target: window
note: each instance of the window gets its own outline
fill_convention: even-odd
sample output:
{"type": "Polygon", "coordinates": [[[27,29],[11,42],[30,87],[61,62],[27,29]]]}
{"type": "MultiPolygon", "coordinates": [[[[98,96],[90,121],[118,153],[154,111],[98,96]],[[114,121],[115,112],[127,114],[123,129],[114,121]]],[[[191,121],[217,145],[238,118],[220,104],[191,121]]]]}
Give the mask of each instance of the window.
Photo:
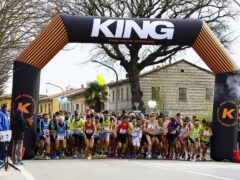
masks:
{"type": "Polygon", "coordinates": [[[44,106],[40,105],[40,113],[44,112],[43,111],[43,107],[44,106]]]}
{"type": "Polygon", "coordinates": [[[116,97],[118,101],[120,98],[120,92],[118,88],[117,93],[117,97],[116,97]]]}
{"type": "Polygon", "coordinates": [[[45,104],[45,109],[44,113],[48,112],[47,111],[47,104],[45,104]]]}
{"type": "Polygon", "coordinates": [[[160,87],[152,87],[152,95],[151,99],[157,101],[160,95],[160,87]]]}
{"type": "Polygon", "coordinates": [[[211,101],[213,98],[213,88],[206,88],[206,101],[211,101]]]}
{"type": "Polygon", "coordinates": [[[187,88],[179,88],[179,101],[187,101],[187,88]]]}
{"type": "Polygon", "coordinates": [[[123,88],[121,88],[121,100],[123,100],[123,88]]]}
{"type": "Polygon", "coordinates": [[[129,98],[129,87],[127,87],[126,93],[128,94],[126,96],[128,97],[126,97],[128,102],[129,98]]]}
{"type": "Polygon", "coordinates": [[[112,96],[112,100],[114,103],[115,95],[115,91],[113,89],[112,94],[113,94],[112,96]]]}
{"type": "Polygon", "coordinates": [[[51,104],[48,104],[48,111],[50,114],[51,110],[51,104]]]}
{"type": "Polygon", "coordinates": [[[84,112],[83,109],[83,103],[81,103],[81,112],[83,113],[84,112]]]}
{"type": "Polygon", "coordinates": [[[79,110],[79,104],[76,104],[76,110],[79,110]]]}

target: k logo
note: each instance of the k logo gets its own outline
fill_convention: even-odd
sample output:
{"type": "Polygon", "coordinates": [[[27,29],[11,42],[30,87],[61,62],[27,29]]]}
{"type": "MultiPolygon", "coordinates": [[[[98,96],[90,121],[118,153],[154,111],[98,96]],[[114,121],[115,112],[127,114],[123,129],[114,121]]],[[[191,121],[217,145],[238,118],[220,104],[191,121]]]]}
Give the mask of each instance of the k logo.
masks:
{"type": "Polygon", "coordinates": [[[31,96],[27,94],[24,94],[20,95],[15,98],[13,106],[15,111],[14,111],[15,113],[17,109],[19,109],[23,110],[23,113],[26,114],[31,114],[31,115],[36,113],[35,110],[36,110],[36,106],[35,101],[32,96],[31,96]]]}
{"type": "Polygon", "coordinates": [[[236,125],[238,117],[238,107],[237,103],[233,101],[227,100],[228,101],[223,101],[219,106],[217,110],[217,119],[220,124],[227,127],[231,127],[235,125],[236,125]]]}

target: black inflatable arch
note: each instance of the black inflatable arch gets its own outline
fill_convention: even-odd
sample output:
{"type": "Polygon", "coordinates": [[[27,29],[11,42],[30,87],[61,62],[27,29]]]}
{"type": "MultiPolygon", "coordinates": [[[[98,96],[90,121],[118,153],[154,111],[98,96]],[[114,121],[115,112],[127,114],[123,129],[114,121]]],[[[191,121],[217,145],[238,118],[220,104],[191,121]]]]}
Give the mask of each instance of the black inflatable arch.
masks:
{"type": "MultiPolygon", "coordinates": [[[[215,160],[221,160],[225,159],[232,160],[233,156],[233,152],[236,148],[237,136],[238,100],[237,94],[228,82],[235,83],[240,69],[207,25],[207,24],[199,20],[191,20],[171,19],[167,20],[161,19],[133,19],[105,17],[85,17],[66,15],[61,15],[55,17],[36,38],[16,59],[14,63],[13,85],[12,94],[12,116],[17,108],[23,108],[25,116],[30,115],[36,116],[38,107],[40,73],[42,68],[69,42],[86,43],[105,43],[132,44],[136,43],[140,44],[157,45],[188,45],[192,47],[216,75],[213,114],[213,134],[211,148],[211,157],[215,160]]],[[[35,139],[34,130],[28,130],[24,144],[25,144],[27,157],[32,157],[34,154],[35,139]]]]}

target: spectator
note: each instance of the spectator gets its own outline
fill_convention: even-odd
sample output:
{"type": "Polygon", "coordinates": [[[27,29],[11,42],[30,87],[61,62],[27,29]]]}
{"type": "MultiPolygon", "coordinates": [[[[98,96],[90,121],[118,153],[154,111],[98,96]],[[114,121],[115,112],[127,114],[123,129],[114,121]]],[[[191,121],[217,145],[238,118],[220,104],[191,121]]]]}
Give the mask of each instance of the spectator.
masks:
{"type": "Polygon", "coordinates": [[[16,164],[18,163],[22,165],[22,151],[24,135],[25,127],[25,121],[23,115],[23,111],[20,109],[18,109],[16,114],[14,116],[11,122],[12,132],[12,139],[13,143],[12,152],[12,159],[14,164],[16,164]]]}
{"type": "MultiPolygon", "coordinates": [[[[5,131],[10,129],[8,118],[8,115],[6,111],[7,109],[7,104],[5,103],[3,103],[0,110],[0,131],[5,131]]],[[[0,142],[0,163],[1,165],[4,161],[4,146],[3,142],[0,142]]]]}

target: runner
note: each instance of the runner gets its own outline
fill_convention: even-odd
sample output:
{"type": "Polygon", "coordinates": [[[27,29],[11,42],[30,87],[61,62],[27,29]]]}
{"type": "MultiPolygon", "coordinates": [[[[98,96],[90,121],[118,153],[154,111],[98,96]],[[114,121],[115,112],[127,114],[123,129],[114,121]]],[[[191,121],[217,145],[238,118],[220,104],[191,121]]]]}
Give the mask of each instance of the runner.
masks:
{"type": "Polygon", "coordinates": [[[55,148],[56,147],[55,143],[56,145],[55,139],[56,141],[56,128],[57,118],[60,116],[59,112],[56,112],[52,119],[51,118],[50,125],[50,145],[51,155],[51,159],[55,159],[57,156],[55,148]]]}
{"type": "Polygon", "coordinates": [[[158,121],[157,123],[156,118],[154,114],[151,114],[150,116],[150,120],[145,121],[144,126],[144,130],[146,133],[146,137],[148,145],[148,149],[147,153],[146,158],[149,159],[152,157],[152,149],[154,144],[156,140],[156,130],[158,127],[158,121]]]}
{"type": "Polygon", "coordinates": [[[84,123],[83,130],[85,139],[86,151],[87,160],[90,160],[91,158],[91,151],[94,145],[94,136],[96,129],[94,122],[94,118],[90,118],[92,117],[89,115],[87,115],[86,118],[86,122],[84,123]]]}
{"type": "Polygon", "coordinates": [[[82,154],[83,144],[83,131],[84,121],[83,119],[79,117],[79,111],[77,110],[75,110],[74,113],[73,125],[74,131],[73,138],[74,136],[74,156],[72,157],[76,158],[78,157],[80,158],[82,154]]]}
{"type": "Polygon", "coordinates": [[[65,121],[68,127],[67,134],[67,147],[66,151],[67,149],[66,154],[68,156],[72,156],[74,152],[74,136],[73,138],[74,130],[74,125],[73,121],[74,122],[71,116],[71,113],[69,112],[65,112],[64,115],[65,121]]]}
{"type": "Polygon", "coordinates": [[[101,146],[100,141],[100,135],[99,137],[100,126],[99,121],[100,117],[97,113],[95,116],[95,128],[96,130],[94,136],[94,156],[98,158],[101,158],[101,153],[100,150],[101,152],[100,144],[101,146]]]}
{"type": "Polygon", "coordinates": [[[57,159],[60,157],[60,158],[64,158],[65,154],[64,153],[66,149],[66,138],[67,128],[68,130],[66,122],[64,122],[64,117],[62,116],[60,116],[57,118],[58,122],[56,124],[56,130],[57,134],[56,143],[57,159]]]}
{"type": "Polygon", "coordinates": [[[168,125],[170,121],[169,121],[168,117],[165,117],[167,116],[163,114],[162,116],[163,126],[163,133],[161,138],[163,147],[162,150],[162,157],[165,158],[166,158],[169,152],[168,151],[168,125]]]}
{"type": "Polygon", "coordinates": [[[103,112],[103,118],[101,119],[100,120],[101,131],[100,134],[101,143],[104,147],[104,157],[107,157],[108,153],[109,141],[110,133],[109,135],[110,131],[110,116],[107,110],[103,112]]]}
{"type": "Polygon", "coordinates": [[[183,123],[183,127],[182,125],[179,133],[177,144],[178,142],[179,155],[181,159],[185,160],[185,156],[186,156],[185,152],[187,143],[186,144],[188,135],[187,127],[187,123],[189,123],[185,120],[187,119],[184,119],[183,123]]]}
{"type": "Polygon", "coordinates": [[[140,118],[141,117],[137,117],[137,120],[135,121],[133,121],[133,127],[131,135],[132,133],[132,141],[133,147],[134,149],[133,148],[134,155],[133,153],[133,158],[136,159],[139,157],[139,153],[141,141],[142,133],[142,122],[140,118]]]}
{"type": "Polygon", "coordinates": [[[178,159],[177,144],[177,139],[180,128],[180,124],[177,122],[175,117],[171,117],[170,120],[170,121],[168,125],[168,153],[170,153],[166,156],[171,159],[172,159],[175,152],[175,158],[178,159]]]}
{"type": "Polygon", "coordinates": [[[158,159],[162,158],[161,157],[161,155],[163,151],[163,144],[162,137],[164,133],[163,120],[163,114],[162,114],[158,116],[158,126],[156,130],[156,140],[159,142],[155,143],[157,145],[156,149],[157,147],[157,154],[156,154],[158,159]]]}
{"type": "Polygon", "coordinates": [[[110,140],[109,145],[110,143],[109,147],[108,154],[110,157],[113,157],[115,152],[116,152],[117,144],[117,140],[114,133],[115,133],[116,124],[116,120],[115,116],[117,115],[113,114],[110,116],[110,122],[111,120],[110,127],[110,140]]]}
{"type": "Polygon", "coordinates": [[[40,151],[42,151],[41,146],[41,139],[40,139],[43,135],[41,128],[41,123],[42,117],[41,115],[37,115],[36,130],[36,150],[37,154],[36,152],[37,155],[34,157],[37,159],[39,158],[42,152],[40,151]]]}
{"type": "Polygon", "coordinates": [[[200,123],[198,119],[196,119],[194,123],[194,127],[193,128],[190,132],[190,140],[193,144],[193,148],[192,159],[193,160],[199,160],[200,158],[200,132],[201,130],[200,123]],[[195,155],[196,155],[196,159],[195,159],[195,155]]]}
{"type": "Polygon", "coordinates": [[[187,123],[186,128],[187,136],[187,140],[186,145],[187,153],[188,157],[187,155],[187,160],[191,160],[191,155],[193,151],[193,141],[191,141],[190,134],[190,133],[194,127],[193,123],[192,123],[190,118],[187,116],[186,118],[185,116],[185,120],[187,123]]]}
{"type": "MultiPolygon", "coordinates": [[[[128,158],[131,158],[133,155],[133,149],[132,138],[132,134],[130,133],[128,133],[127,138],[127,145],[126,143],[127,147],[127,152],[126,150],[128,158]]],[[[128,128],[128,132],[131,132],[133,128],[133,123],[136,122],[136,115],[134,113],[130,113],[128,117],[128,126],[129,124],[128,128]]]]}
{"type": "Polygon", "coordinates": [[[127,147],[126,145],[127,141],[127,133],[129,125],[128,122],[128,116],[124,116],[122,117],[122,121],[117,127],[116,125],[116,129],[115,136],[117,136],[118,144],[118,148],[117,146],[118,150],[120,159],[124,159],[124,155],[127,147]]]}
{"type": "Polygon", "coordinates": [[[41,138],[40,136],[41,142],[42,155],[41,158],[48,160],[50,159],[50,126],[51,128],[50,123],[48,116],[49,115],[45,113],[44,115],[43,113],[43,118],[40,123],[42,134],[41,138]]]}
{"type": "Polygon", "coordinates": [[[206,156],[207,148],[209,144],[210,140],[210,138],[212,135],[212,131],[210,127],[210,123],[206,121],[203,127],[200,132],[201,141],[202,153],[202,161],[206,161],[206,156]]]}

